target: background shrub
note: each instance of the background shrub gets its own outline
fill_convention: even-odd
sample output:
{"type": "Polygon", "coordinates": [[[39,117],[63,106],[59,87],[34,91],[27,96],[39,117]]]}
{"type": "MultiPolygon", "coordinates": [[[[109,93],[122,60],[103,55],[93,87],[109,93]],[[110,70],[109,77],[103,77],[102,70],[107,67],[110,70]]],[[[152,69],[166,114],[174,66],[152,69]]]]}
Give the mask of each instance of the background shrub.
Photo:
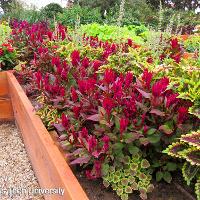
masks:
{"type": "Polygon", "coordinates": [[[86,24],[95,22],[100,23],[102,22],[102,18],[100,12],[101,11],[97,8],[92,9],[88,7],[81,7],[78,5],[76,6],[71,7],[73,8],[65,9],[64,8],[63,13],[58,14],[57,19],[60,22],[64,25],[72,27],[74,27],[76,23],[78,17],[79,19],[80,17],[80,23],[82,24],[86,24]]]}

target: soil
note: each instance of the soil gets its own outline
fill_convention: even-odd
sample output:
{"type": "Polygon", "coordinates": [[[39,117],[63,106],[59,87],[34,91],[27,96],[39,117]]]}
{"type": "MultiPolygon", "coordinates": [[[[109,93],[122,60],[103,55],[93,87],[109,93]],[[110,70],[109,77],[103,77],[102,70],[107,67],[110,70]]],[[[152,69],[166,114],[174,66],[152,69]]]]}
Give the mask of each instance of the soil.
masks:
{"type": "MultiPolygon", "coordinates": [[[[155,183],[154,185],[155,187],[153,192],[148,194],[148,200],[196,200],[195,196],[191,195],[194,193],[191,189],[191,188],[183,186],[182,184],[183,180],[182,179],[178,177],[179,178],[175,178],[174,182],[170,184],[168,184],[164,182],[159,183],[159,184],[155,183]]],[[[75,169],[74,172],[78,180],[88,196],[89,200],[120,200],[120,199],[116,194],[115,192],[110,189],[106,189],[103,185],[101,180],[94,180],[96,181],[87,180],[83,173],[75,169]]],[[[136,191],[135,193],[130,195],[129,200],[140,200],[140,198],[136,191]]]]}

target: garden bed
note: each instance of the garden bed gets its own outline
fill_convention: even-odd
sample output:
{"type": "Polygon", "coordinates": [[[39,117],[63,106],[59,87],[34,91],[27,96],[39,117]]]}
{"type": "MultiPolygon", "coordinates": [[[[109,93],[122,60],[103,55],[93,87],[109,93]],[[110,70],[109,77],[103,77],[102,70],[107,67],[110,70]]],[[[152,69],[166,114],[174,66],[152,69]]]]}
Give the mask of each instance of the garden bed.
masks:
{"type": "Polygon", "coordinates": [[[57,146],[47,131],[39,117],[35,115],[33,107],[15,78],[13,74],[8,72],[3,72],[5,73],[0,73],[0,77],[1,84],[0,93],[1,99],[6,97],[8,101],[12,101],[12,108],[10,103],[7,107],[3,105],[3,111],[1,108],[0,116],[0,120],[9,120],[13,119],[11,107],[13,111],[16,122],[21,132],[24,143],[34,171],[39,182],[41,188],[49,189],[52,188],[61,188],[65,190],[64,196],[61,197],[57,195],[46,195],[44,199],[55,199],[80,200],[84,200],[88,199],[85,193],[65,160],[59,150],[57,146]],[[8,109],[8,115],[5,115],[8,109]]]}
{"type": "MultiPolygon", "coordinates": [[[[21,131],[24,142],[41,188],[65,188],[65,193],[62,199],[79,199],[83,200],[88,198],[92,200],[118,200],[119,198],[113,191],[104,188],[103,184],[99,181],[88,181],[80,171],[76,167],[72,172],[65,159],[62,152],[57,143],[53,134],[49,134],[39,117],[35,115],[33,107],[12,73],[7,72],[5,73],[1,73],[1,83],[3,79],[3,84],[5,89],[1,89],[1,95],[8,101],[12,101],[12,105],[9,103],[9,114],[7,119],[10,120],[13,118],[12,109],[13,104],[13,110],[17,125],[18,125],[21,131]],[[84,190],[86,191],[87,195],[85,194],[84,190]]],[[[179,199],[196,199],[191,196],[186,188],[186,190],[181,186],[176,182],[171,185],[164,183],[157,184],[153,193],[149,195],[149,199],[159,199],[164,200],[170,198],[174,200],[179,199]]],[[[54,196],[46,196],[45,199],[59,199],[62,197],[54,196]]],[[[140,197],[136,194],[131,195],[131,199],[137,199],[140,197]]],[[[0,119],[6,120],[5,117],[0,119]]],[[[3,116],[1,111],[0,116],[3,116]]]]}

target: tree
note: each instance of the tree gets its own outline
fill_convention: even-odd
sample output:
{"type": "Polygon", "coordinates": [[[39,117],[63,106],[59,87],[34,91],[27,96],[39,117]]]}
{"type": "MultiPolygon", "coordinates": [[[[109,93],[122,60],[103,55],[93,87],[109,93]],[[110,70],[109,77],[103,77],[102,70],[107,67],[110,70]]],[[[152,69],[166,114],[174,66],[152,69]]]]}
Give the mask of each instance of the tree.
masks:
{"type": "Polygon", "coordinates": [[[200,5],[199,0],[153,0],[147,0],[147,3],[151,4],[155,9],[159,8],[160,2],[161,1],[161,2],[164,8],[165,7],[172,7],[173,5],[173,8],[178,10],[183,9],[184,11],[187,7],[188,10],[196,10],[199,6],[200,8],[200,5]]]}
{"type": "Polygon", "coordinates": [[[41,11],[46,18],[52,18],[58,14],[58,13],[62,13],[63,12],[63,8],[58,4],[56,3],[51,3],[47,5],[46,5],[41,11]]]}
{"type": "Polygon", "coordinates": [[[99,7],[101,11],[101,13],[104,13],[105,9],[106,10],[108,11],[109,9],[117,4],[119,5],[121,1],[122,0],[77,0],[79,1],[75,1],[75,3],[78,3],[82,6],[87,6],[92,8],[99,7]]]}
{"type": "Polygon", "coordinates": [[[0,0],[0,6],[4,12],[5,13],[6,13],[10,10],[11,6],[11,4],[15,1],[13,0],[0,0]]]}

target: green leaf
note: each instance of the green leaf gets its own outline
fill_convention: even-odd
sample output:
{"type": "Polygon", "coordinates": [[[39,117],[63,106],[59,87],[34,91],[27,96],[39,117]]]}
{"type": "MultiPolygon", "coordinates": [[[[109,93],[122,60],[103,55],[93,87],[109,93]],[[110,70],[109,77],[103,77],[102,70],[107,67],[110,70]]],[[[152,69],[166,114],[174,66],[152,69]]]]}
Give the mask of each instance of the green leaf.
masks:
{"type": "Polygon", "coordinates": [[[135,135],[135,134],[131,132],[132,133],[124,133],[123,135],[123,139],[124,139],[126,143],[131,143],[137,139],[139,138],[137,137],[135,137],[139,134],[135,135]]]}
{"type": "Polygon", "coordinates": [[[177,164],[176,163],[168,162],[166,166],[168,171],[175,171],[177,168],[177,164]]]}
{"type": "Polygon", "coordinates": [[[139,152],[139,148],[131,144],[132,145],[128,145],[128,149],[130,153],[130,154],[134,155],[138,153],[139,152]]]}
{"type": "Polygon", "coordinates": [[[169,126],[165,124],[165,125],[160,126],[159,129],[161,131],[168,135],[172,134],[173,132],[173,131],[169,126]]]}
{"type": "Polygon", "coordinates": [[[160,172],[160,171],[156,173],[156,181],[158,182],[162,180],[163,176],[163,172],[160,172]]]}
{"type": "Polygon", "coordinates": [[[117,154],[122,154],[122,149],[124,148],[124,144],[121,143],[117,143],[113,145],[114,152],[117,156],[117,154]]]}
{"type": "Polygon", "coordinates": [[[109,165],[107,164],[102,164],[102,166],[101,171],[103,176],[106,176],[108,174],[109,170],[109,165]]]}
{"type": "Polygon", "coordinates": [[[168,183],[170,183],[172,181],[172,177],[170,173],[171,172],[164,172],[163,177],[164,180],[168,183]]]}
{"type": "Polygon", "coordinates": [[[151,135],[155,133],[157,130],[158,129],[151,128],[147,131],[147,135],[151,135]]]}
{"type": "Polygon", "coordinates": [[[159,142],[161,137],[161,135],[159,134],[155,134],[147,137],[150,143],[154,144],[159,142]]]}

